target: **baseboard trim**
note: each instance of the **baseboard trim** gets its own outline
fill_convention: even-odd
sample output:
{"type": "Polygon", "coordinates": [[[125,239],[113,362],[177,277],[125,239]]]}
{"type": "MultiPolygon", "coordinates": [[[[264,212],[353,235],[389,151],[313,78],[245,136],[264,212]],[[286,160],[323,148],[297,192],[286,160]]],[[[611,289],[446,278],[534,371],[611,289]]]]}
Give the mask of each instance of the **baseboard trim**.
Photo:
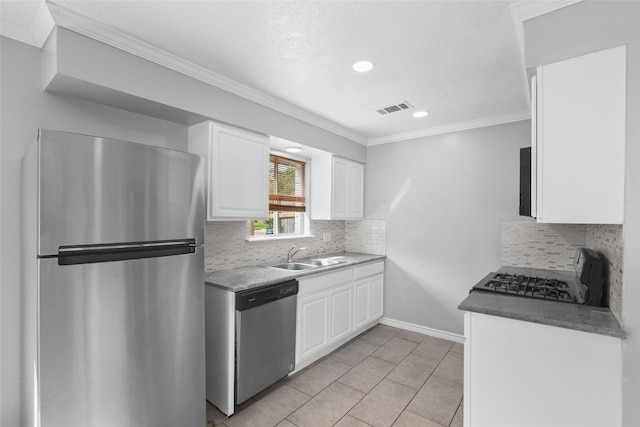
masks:
{"type": "Polygon", "coordinates": [[[419,325],[385,317],[380,319],[379,323],[385,325],[395,327],[401,329],[419,333],[460,343],[464,343],[465,337],[461,335],[439,330],[426,327],[419,325]]]}

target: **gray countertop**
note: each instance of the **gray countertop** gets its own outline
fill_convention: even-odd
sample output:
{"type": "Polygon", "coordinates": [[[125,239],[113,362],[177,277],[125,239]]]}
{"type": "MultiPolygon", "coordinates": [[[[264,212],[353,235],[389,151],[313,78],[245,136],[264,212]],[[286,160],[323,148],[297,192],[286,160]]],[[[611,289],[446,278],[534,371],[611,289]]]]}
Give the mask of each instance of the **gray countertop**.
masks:
{"type": "MultiPolygon", "coordinates": [[[[460,310],[531,322],[620,338],[624,338],[624,333],[614,315],[608,308],[550,301],[546,301],[507,295],[484,292],[473,292],[457,306],[460,310]]],[[[513,272],[519,274],[525,274],[524,269],[513,267],[503,267],[498,272],[513,272]]],[[[564,273],[568,279],[576,275],[571,272],[553,272],[560,279],[564,273]]],[[[529,274],[541,276],[540,272],[545,270],[531,270],[529,274]]]]}
{"type": "MultiPolygon", "coordinates": [[[[237,292],[278,283],[289,279],[324,273],[350,267],[357,265],[385,259],[385,255],[378,255],[344,252],[312,257],[313,258],[333,258],[344,261],[344,263],[298,271],[284,270],[268,267],[270,266],[255,266],[212,272],[205,272],[205,284],[234,292],[237,292]]],[[[304,262],[306,258],[301,258],[294,261],[304,262]]],[[[269,265],[278,264],[275,261],[269,265]]]]}

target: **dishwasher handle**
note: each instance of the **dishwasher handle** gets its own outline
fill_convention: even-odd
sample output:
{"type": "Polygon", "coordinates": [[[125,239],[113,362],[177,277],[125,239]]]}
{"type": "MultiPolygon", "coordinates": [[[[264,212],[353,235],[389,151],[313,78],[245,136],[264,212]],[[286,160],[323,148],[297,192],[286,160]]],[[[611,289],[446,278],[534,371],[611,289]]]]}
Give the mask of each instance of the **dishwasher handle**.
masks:
{"type": "Polygon", "coordinates": [[[296,279],[273,285],[236,293],[236,311],[242,311],[257,307],[284,298],[297,295],[298,291],[298,282],[296,279]]]}

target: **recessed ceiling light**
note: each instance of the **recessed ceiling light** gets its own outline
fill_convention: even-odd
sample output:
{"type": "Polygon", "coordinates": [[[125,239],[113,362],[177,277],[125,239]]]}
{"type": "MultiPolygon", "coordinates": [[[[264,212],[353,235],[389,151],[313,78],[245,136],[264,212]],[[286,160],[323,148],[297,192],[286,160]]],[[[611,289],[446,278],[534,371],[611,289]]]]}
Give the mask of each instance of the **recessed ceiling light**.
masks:
{"type": "Polygon", "coordinates": [[[418,111],[414,113],[413,112],[413,117],[418,118],[422,118],[428,116],[428,111],[418,111]]]}
{"type": "Polygon", "coordinates": [[[287,147],[285,150],[290,153],[298,153],[302,151],[302,149],[301,147],[293,146],[289,146],[291,147],[287,147]]]}
{"type": "Polygon", "coordinates": [[[371,61],[366,60],[362,60],[355,63],[354,63],[352,68],[357,72],[361,72],[361,73],[370,71],[374,67],[374,63],[371,61]]]}

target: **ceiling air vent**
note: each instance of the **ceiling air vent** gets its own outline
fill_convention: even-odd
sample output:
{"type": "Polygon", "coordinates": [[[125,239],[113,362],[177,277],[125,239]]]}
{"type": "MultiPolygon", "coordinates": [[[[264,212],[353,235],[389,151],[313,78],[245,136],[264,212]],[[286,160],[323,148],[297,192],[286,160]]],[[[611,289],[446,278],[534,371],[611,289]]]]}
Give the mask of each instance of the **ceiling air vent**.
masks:
{"type": "Polygon", "coordinates": [[[378,109],[375,110],[379,113],[379,114],[384,115],[412,108],[414,107],[406,101],[403,102],[378,109]]]}

